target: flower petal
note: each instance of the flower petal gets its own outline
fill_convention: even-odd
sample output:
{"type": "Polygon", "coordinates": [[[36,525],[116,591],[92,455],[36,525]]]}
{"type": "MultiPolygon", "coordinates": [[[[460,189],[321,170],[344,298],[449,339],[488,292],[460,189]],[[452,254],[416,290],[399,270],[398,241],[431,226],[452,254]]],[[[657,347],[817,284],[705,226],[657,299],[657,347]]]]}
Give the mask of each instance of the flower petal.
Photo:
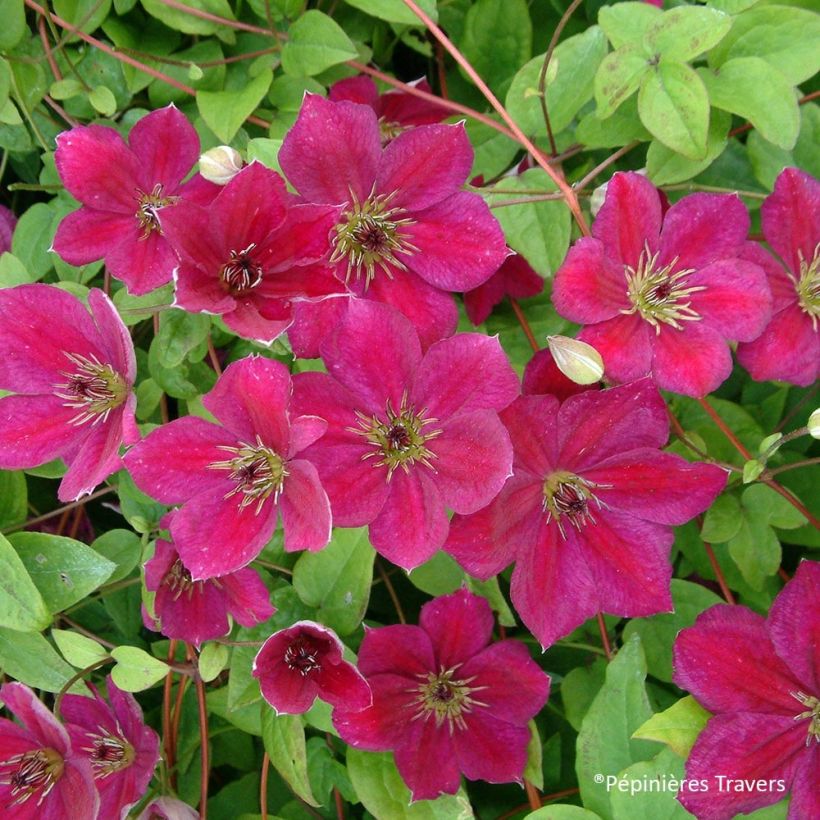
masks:
{"type": "MultiPolygon", "coordinates": [[[[162,634],[169,638],[187,641],[199,647],[205,642],[224,636],[230,632],[230,624],[228,618],[228,601],[223,590],[210,581],[206,581],[200,584],[195,584],[181,594],[179,590],[174,590],[164,583],[159,587],[154,602],[154,610],[159,619],[162,634]]],[[[223,579],[219,579],[220,585],[223,579]]]]}
{"type": "Polygon", "coordinates": [[[250,627],[265,621],[273,615],[276,611],[270,601],[270,593],[258,573],[250,568],[244,568],[218,579],[225,591],[228,601],[228,610],[236,622],[245,627],[250,627]]]}
{"type": "Polygon", "coordinates": [[[186,117],[172,104],[161,109],[153,111],[136,122],[129,134],[129,146],[138,160],[146,192],[150,192],[156,184],[163,184],[165,194],[174,193],[199,158],[200,144],[196,130],[186,117]]]}
{"type": "Polygon", "coordinates": [[[207,313],[215,315],[223,315],[231,313],[237,309],[237,302],[223,287],[217,275],[202,268],[186,262],[180,262],[174,273],[175,294],[174,306],[179,307],[189,312],[207,313]]]}
{"type": "Polygon", "coordinates": [[[609,320],[584,327],[578,335],[578,339],[591,345],[599,352],[603,359],[607,378],[619,383],[630,382],[648,375],[651,371],[653,329],[648,323],[635,314],[617,316],[609,320]]]}
{"type": "Polygon", "coordinates": [[[796,764],[793,778],[791,800],[789,808],[788,820],[799,820],[804,817],[815,817],[820,816],[820,794],[818,794],[817,784],[820,780],[820,745],[814,743],[808,751],[801,755],[800,760],[796,764]]]}
{"type": "Polygon", "coordinates": [[[579,385],[567,378],[558,368],[549,348],[544,348],[533,355],[525,368],[522,380],[522,394],[527,395],[550,395],[561,401],[566,400],[569,396],[592,389],[598,389],[598,385],[579,385]]]}
{"type": "Polygon", "coordinates": [[[174,271],[178,264],[178,258],[165,238],[155,230],[143,238],[136,224],[131,233],[122,237],[120,243],[114,246],[106,255],[105,262],[113,277],[125,283],[131,295],[142,295],[150,292],[172,280],[174,271]]]}
{"type": "Polygon", "coordinates": [[[307,460],[294,460],[287,463],[288,474],[285,480],[280,505],[284,535],[285,551],[308,550],[317,551],[327,545],[330,539],[332,527],[330,501],[320,482],[316,467],[307,460]]]}
{"type": "Polygon", "coordinates": [[[335,664],[331,663],[323,664],[316,676],[320,697],[335,707],[353,710],[362,710],[370,706],[372,702],[372,695],[369,685],[356,668],[345,660],[335,664]]]}
{"type": "Polygon", "coordinates": [[[375,83],[370,77],[362,75],[341,79],[331,85],[328,92],[328,98],[334,102],[345,101],[367,105],[375,110],[379,97],[378,89],[375,83]]]}
{"type": "Polygon", "coordinates": [[[288,339],[295,355],[299,358],[318,358],[320,354],[320,345],[345,313],[350,300],[344,296],[315,302],[296,302],[293,306],[293,323],[288,329],[288,339]]]}
{"type": "Polygon", "coordinates": [[[89,292],[88,300],[92,315],[97,325],[108,354],[108,360],[117,372],[124,377],[129,384],[133,384],[136,374],[136,363],[133,343],[129,332],[111,300],[102,290],[95,288],[89,292]]]}
{"type": "Polygon", "coordinates": [[[423,606],[419,617],[419,624],[430,637],[435,654],[438,668],[448,669],[463,664],[483,649],[490,643],[494,622],[492,611],[487,600],[464,589],[460,589],[452,594],[438,597],[423,606]]]}
{"type": "MultiPolygon", "coordinates": [[[[524,771],[527,763],[527,749],[530,738],[530,729],[525,725],[513,725],[498,718],[484,709],[465,715],[466,729],[454,733],[453,744],[460,769],[468,779],[485,781],[491,783],[523,782],[524,771]]],[[[480,699],[486,694],[482,692],[476,696],[480,699]]]]}
{"type": "Polygon", "coordinates": [[[120,214],[84,206],[70,213],[61,220],[54,237],[52,248],[64,261],[74,265],[83,265],[102,259],[108,255],[124,237],[134,232],[137,222],[134,214],[120,214]]]}
{"type": "Polygon", "coordinates": [[[500,413],[500,417],[509,433],[514,452],[514,466],[521,468],[537,479],[542,479],[554,470],[557,462],[558,452],[557,428],[556,424],[559,404],[553,396],[528,396],[520,397],[500,413]],[[533,435],[533,431],[538,431],[538,435],[533,435]]]}
{"type": "Polygon", "coordinates": [[[69,752],[69,738],[65,729],[28,686],[21,683],[11,682],[0,687],[0,698],[9,711],[15,715],[40,744],[52,748],[64,757],[69,752]]]}
{"type": "Polygon", "coordinates": [[[71,424],[71,420],[77,415],[77,409],[65,407],[62,400],[55,396],[47,395],[30,396],[20,395],[0,398],[0,468],[8,470],[26,469],[40,465],[59,457],[87,435],[87,430],[71,424]]]}
{"type": "Polygon", "coordinates": [[[460,773],[450,734],[446,726],[438,727],[433,719],[429,717],[411,723],[394,755],[397,768],[406,785],[410,788],[413,800],[433,800],[441,794],[455,794],[460,786],[460,773]]]}
{"type": "Polygon", "coordinates": [[[369,679],[377,675],[393,673],[411,679],[426,675],[426,673],[437,669],[434,649],[429,635],[421,627],[409,625],[392,625],[375,629],[365,626],[365,635],[359,651],[358,662],[360,671],[369,679]]]}

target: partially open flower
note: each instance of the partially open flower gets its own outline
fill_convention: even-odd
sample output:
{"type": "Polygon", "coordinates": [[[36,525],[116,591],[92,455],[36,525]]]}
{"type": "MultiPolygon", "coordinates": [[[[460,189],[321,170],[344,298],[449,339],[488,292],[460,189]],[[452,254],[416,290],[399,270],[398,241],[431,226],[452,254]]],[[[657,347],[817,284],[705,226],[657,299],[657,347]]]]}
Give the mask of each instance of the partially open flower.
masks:
{"type": "Polygon", "coordinates": [[[278,713],[295,714],[306,712],[318,697],[334,706],[354,711],[366,708],[372,702],[370,688],[355,666],[343,659],[344,646],[333,631],[313,621],[299,621],[291,627],[274,633],[264,644],[254,660],[253,675],[258,678],[263,696],[278,713]]]}

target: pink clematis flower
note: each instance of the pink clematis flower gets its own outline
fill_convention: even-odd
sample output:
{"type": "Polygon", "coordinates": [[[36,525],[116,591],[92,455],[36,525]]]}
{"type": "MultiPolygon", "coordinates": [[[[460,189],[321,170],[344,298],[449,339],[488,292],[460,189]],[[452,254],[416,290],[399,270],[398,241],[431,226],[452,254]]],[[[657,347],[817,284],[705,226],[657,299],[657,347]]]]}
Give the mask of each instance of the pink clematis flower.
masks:
{"type": "Polygon", "coordinates": [[[30,688],[20,683],[7,683],[0,688],[0,699],[10,711],[19,718],[23,726],[0,717],[0,815],[15,820],[70,820],[74,818],[96,818],[101,801],[95,787],[90,763],[77,749],[73,749],[67,731],[36,697],[30,688]]]}
{"type": "Polygon", "coordinates": [[[461,334],[433,345],[424,356],[411,322],[390,307],[358,299],[320,348],[329,373],[300,373],[294,378],[296,411],[328,419],[328,433],[303,454],[315,464],[331,502],[335,524],[346,527],[370,526],[370,541],[378,552],[408,570],[430,558],[444,543],[449,527],[446,507],[463,513],[472,512],[487,504],[498,493],[510,473],[512,454],[510,442],[496,412],[511,402],[518,393],[518,381],[497,339],[477,334],[461,334]]]}
{"type": "Polygon", "coordinates": [[[471,516],[454,516],[445,549],[473,576],[487,580],[515,560],[511,584],[512,603],[529,629],[546,648],[600,611],[633,618],[671,610],[669,553],[673,540],[671,526],[685,523],[709,507],[726,483],[726,472],[713,465],[687,462],[679,456],[659,451],[668,439],[668,416],[661,396],[649,380],[645,380],[604,391],[588,391],[569,397],[561,406],[553,396],[523,396],[500,414],[511,435],[515,455],[512,476],[494,502],[471,516]]]}
{"type": "Polygon", "coordinates": [[[193,127],[182,113],[171,105],[142,117],[130,130],[128,145],[113,128],[95,125],[77,127],[58,135],[55,161],[61,180],[70,194],[82,203],[82,207],[61,220],[52,247],[69,264],[80,265],[103,259],[113,277],[123,281],[132,294],[144,294],[170,281],[177,262],[175,254],[162,235],[158,217],[160,211],[187,199],[207,205],[220,189],[196,174],[188,183],[182,183],[199,158],[199,139],[193,127]]]}
{"type": "Polygon", "coordinates": [[[645,177],[636,173],[616,173],[608,185],[606,199],[593,226],[593,237],[578,240],[555,276],[552,298],[558,312],[569,320],[586,325],[577,338],[594,346],[602,355],[608,377],[623,383],[649,374],[660,388],[700,398],[716,389],[730,374],[733,360],[726,340],[751,341],[761,334],[771,314],[771,296],[763,269],[741,257],[749,228],[749,217],[740,199],[732,195],[692,194],[675,203],[664,215],[661,195],[645,177]]]}
{"type": "MultiPolygon", "coordinates": [[[[345,282],[356,297],[388,303],[406,315],[414,324],[424,347],[455,332],[458,312],[450,292],[471,290],[487,280],[500,266],[507,254],[502,230],[479,195],[461,191],[473,163],[473,152],[462,125],[423,125],[400,134],[383,149],[376,115],[370,107],[348,102],[336,102],[308,94],[296,122],[285,138],[278,158],[287,177],[305,201],[343,206],[332,236],[332,260],[340,281],[345,282]]],[[[303,304],[297,314],[296,338],[302,322],[325,322],[322,335],[333,327],[325,312],[303,304]]],[[[315,351],[299,348],[299,355],[316,355],[315,351]]]]}
{"type": "Polygon", "coordinates": [[[202,581],[193,581],[190,573],[171,543],[161,539],[156,542],[155,554],[145,565],[145,583],[148,590],[156,593],[154,601],[155,623],[143,609],[143,616],[146,626],[170,638],[183,640],[198,647],[203,643],[230,633],[229,615],[242,626],[251,627],[263,622],[274,614],[275,609],[270,602],[270,595],[258,573],[247,567],[232,573],[202,581]]]}
{"type": "MultiPolygon", "coordinates": [[[[415,126],[439,123],[449,117],[451,113],[448,109],[407,92],[394,88],[380,95],[376,83],[369,77],[360,75],[338,81],[329,87],[328,99],[335,102],[345,101],[367,105],[375,111],[378,121],[383,143],[387,143],[403,132],[415,126]]],[[[420,91],[432,94],[432,89],[424,77],[409,84],[420,91]]]]}
{"type": "Polygon", "coordinates": [[[129,808],[141,799],[145,793],[159,759],[159,738],[156,732],[145,724],[140,706],[131,694],[120,690],[109,676],[107,683],[110,706],[92,686],[93,697],[68,694],[63,698],[60,711],[71,739],[73,750],[83,754],[90,763],[100,797],[100,818],[125,818],[129,808]]]}
{"type": "Polygon", "coordinates": [[[12,244],[12,235],[17,222],[17,217],[11,210],[0,204],[0,254],[11,250],[12,244]]]}
{"type": "Polygon", "coordinates": [[[763,333],[755,340],[738,346],[738,359],[756,381],[779,380],[808,387],[819,377],[820,358],[820,183],[813,177],[795,168],[786,168],[777,178],[773,193],[761,205],[761,221],[765,239],[780,258],[782,264],[757,245],[751,243],[745,256],[766,270],[773,298],[773,317],[763,333]]]}
{"type": "Polygon", "coordinates": [[[300,621],[288,628],[274,633],[264,644],[254,660],[253,676],[259,679],[263,697],[278,713],[299,714],[309,710],[317,697],[336,707],[356,711],[368,707],[372,701],[370,688],[355,666],[343,659],[344,646],[333,631],[313,621],[300,621]]]}
{"type": "Polygon", "coordinates": [[[255,161],[238,173],[221,191],[207,208],[186,201],[159,214],[163,234],[182,260],[175,272],[177,305],[189,311],[219,314],[230,328],[243,337],[270,343],[292,323],[292,303],[297,300],[318,299],[344,292],[344,287],[325,261],[330,249],[329,234],[338,216],[337,209],[327,206],[301,205],[289,207],[289,197],[281,176],[255,161]]]}
{"type": "Polygon", "coordinates": [[[228,366],[202,404],[220,421],[218,425],[192,415],[159,427],[128,452],[124,461],[138,487],[162,503],[183,505],[170,522],[170,530],[177,552],[195,582],[234,573],[256,557],[272,535],[281,511],[286,550],[320,550],[330,539],[331,521],[329,503],[314,466],[299,454],[323,434],[327,424],[320,418],[290,413],[292,385],[289,372],[282,363],[252,355],[228,366]]]}
{"type": "Polygon", "coordinates": [[[147,806],[139,816],[137,820],[199,820],[201,814],[187,804],[177,799],[166,796],[155,800],[147,806]]]}
{"type": "Polygon", "coordinates": [[[33,284],[0,290],[0,388],[18,394],[0,398],[0,469],[27,469],[61,457],[69,467],[57,493],[61,501],[75,501],[121,467],[119,448],[140,438],[134,419],[136,400],[132,390],[136,372],[133,342],[109,298],[100,290],[91,290],[88,298],[91,315],[79,299],[56,286],[33,284]]]}
{"type": "Polygon", "coordinates": [[[463,589],[427,603],[421,610],[419,626],[398,625],[366,630],[359,652],[358,663],[373,692],[373,705],[362,711],[349,711],[337,706],[332,721],[345,743],[370,751],[394,751],[397,769],[412,792],[412,800],[433,799],[443,793],[453,794],[459,789],[461,772],[469,779],[493,783],[522,782],[530,733],[527,724],[547,702],[551,679],[533,662],[524,644],[512,639],[490,644],[494,620],[487,601],[463,589]]]}
{"type": "Polygon", "coordinates": [[[506,296],[516,300],[536,296],[542,292],[545,281],[534,271],[525,258],[512,252],[498,270],[484,283],[464,294],[464,304],[467,315],[473,325],[480,325],[489,317],[494,307],[501,303],[506,296]]]}
{"type": "Polygon", "coordinates": [[[686,778],[706,781],[709,791],[683,791],[677,796],[681,803],[701,820],[725,820],[777,802],[791,792],[788,820],[806,820],[820,816],[820,653],[820,562],[804,561],[777,597],[766,619],[742,606],[716,605],[700,615],[693,626],[679,632],[673,654],[674,680],[713,714],[691,750],[686,767],[686,778]],[[733,781],[764,781],[764,785],[745,789],[719,783],[718,774],[733,781]]]}

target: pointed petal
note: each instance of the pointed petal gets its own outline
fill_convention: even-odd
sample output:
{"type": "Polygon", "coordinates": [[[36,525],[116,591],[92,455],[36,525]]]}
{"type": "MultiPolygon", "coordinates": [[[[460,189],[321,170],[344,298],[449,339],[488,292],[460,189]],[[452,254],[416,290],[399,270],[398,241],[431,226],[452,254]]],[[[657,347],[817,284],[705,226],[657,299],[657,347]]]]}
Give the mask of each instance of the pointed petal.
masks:
{"type": "Polygon", "coordinates": [[[654,380],[661,389],[699,398],[716,390],[730,376],[732,369],[732,357],[727,344],[716,331],[702,323],[692,322],[682,331],[664,327],[653,340],[652,372],[654,380]]]}
{"type": "Polygon", "coordinates": [[[593,346],[603,358],[606,377],[618,383],[624,383],[642,378],[651,372],[653,328],[635,314],[617,316],[609,320],[584,327],[576,338],[593,346]]]}
{"type": "MultiPolygon", "coordinates": [[[[442,106],[400,90],[390,90],[379,97],[379,104],[377,108],[380,118],[389,123],[395,122],[405,126],[415,126],[440,122],[449,117],[451,112],[442,106]]],[[[408,84],[427,93],[433,92],[425,77],[408,84]]]]}
{"type": "Polygon", "coordinates": [[[365,626],[365,635],[359,651],[358,663],[360,671],[369,679],[377,675],[392,673],[402,676],[407,679],[412,679],[436,669],[436,659],[430,638],[426,631],[418,626],[400,625],[393,625],[375,629],[365,626]]]}
{"type": "Polygon", "coordinates": [[[803,817],[815,817],[820,816],[820,794],[818,794],[817,784],[820,780],[820,744],[814,743],[808,751],[801,755],[800,760],[796,763],[792,786],[791,802],[789,808],[788,820],[799,820],[803,817]]]}
{"type": "Polygon", "coordinates": [[[263,697],[279,714],[302,714],[310,709],[319,693],[318,684],[314,676],[304,676],[297,670],[291,668],[281,661],[269,665],[264,668],[264,672],[258,675],[263,697]]]}
{"type": "Polygon", "coordinates": [[[527,395],[549,395],[563,401],[572,395],[592,389],[598,389],[598,385],[578,385],[566,377],[558,368],[549,348],[544,348],[533,355],[532,359],[526,365],[522,379],[522,394],[527,395]]]}
{"type": "Polygon", "coordinates": [[[346,311],[349,301],[347,297],[340,297],[314,302],[296,302],[293,307],[293,324],[287,329],[288,337],[295,356],[299,358],[318,358],[320,354],[320,345],[334,327],[340,320],[346,311]]]}
{"type": "Polygon", "coordinates": [[[133,384],[136,374],[136,363],[133,343],[130,335],[111,299],[101,290],[95,288],[90,291],[88,299],[92,314],[100,333],[108,354],[108,360],[117,372],[124,376],[129,384],[133,384]]]}
{"type": "Polygon", "coordinates": [[[491,640],[494,621],[492,610],[485,599],[472,593],[465,589],[460,589],[453,594],[438,597],[422,606],[418,624],[429,634],[433,646],[438,666],[448,669],[463,664],[487,646],[491,640]]]}
{"type": "Polygon", "coordinates": [[[446,726],[437,727],[432,717],[411,723],[401,745],[395,750],[394,755],[397,768],[406,785],[410,788],[413,800],[429,800],[437,798],[441,794],[455,794],[460,785],[461,778],[452,739],[446,726]]]}
{"type": "Polygon", "coordinates": [[[175,270],[174,276],[175,290],[174,306],[179,307],[189,312],[207,313],[217,315],[225,315],[237,310],[237,302],[223,287],[217,274],[210,272],[199,266],[192,265],[186,262],[181,262],[175,270]]]}
{"type": "Polygon", "coordinates": [[[367,709],[372,704],[372,693],[367,682],[353,665],[345,661],[341,661],[336,664],[329,663],[323,664],[316,676],[316,680],[321,698],[335,707],[353,710],[367,709]]]}
{"type": "MultiPolygon", "coordinates": [[[[173,206],[162,208],[158,213],[163,235],[179,256],[183,266],[198,268],[213,278],[218,279],[219,270],[224,263],[228,261],[231,248],[224,246],[222,235],[213,228],[215,212],[211,209],[192,202],[183,200],[173,206]]],[[[242,245],[235,250],[243,249],[246,245],[242,245]]]]}
{"type": "Polygon", "coordinates": [[[174,270],[178,264],[178,258],[165,238],[155,230],[143,239],[136,225],[131,233],[122,237],[121,241],[108,252],[105,261],[113,277],[125,283],[131,295],[142,295],[150,292],[172,280],[174,270]]]}
{"type": "Polygon", "coordinates": [[[519,398],[500,413],[500,418],[509,432],[514,452],[514,465],[524,470],[536,479],[543,479],[556,467],[558,455],[558,443],[556,421],[560,403],[552,396],[528,396],[519,398]],[[533,435],[534,430],[538,430],[538,435],[533,435]]]}
{"type": "Polygon", "coordinates": [[[330,502],[322,486],[315,466],[306,460],[294,460],[287,463],[288,474],[285,479],[283,491],[280,502],[285,547],[286,551],[309,550],[314,551],[322,549],[330,540],[332,527],[330,502]]]}
{"type": "Polygon", "coordinates": [[[345,101],[367,105],[375,110],[379,97],[378,89],[375,83],[369,76],[359,75],[339,80],[331,85],[328,92],[328,98],[334,102],[345,101]]]}
{"type": "Polygon", "coordinates": [[[59,783],[50,793],[39,808],[33,804],[34,813],[32,817],[38,820],[62,820],[69,817],[98,817],[100,799],[94,783],[90,762],[78,755],[73,755],[65,760],[65,765],[59,783]]]}
{"type": "Polygon", "coordinates": [[[207,581],[180,593],[171,589],[166,585],[161,585],[155,597],[154,610],[159,619],[162,634],[170,638],[186,641],[198,646],[207,641],[222,637],[230,631],[230,624],[228,618],[228,602],[225,593],[211,582],[207,581]]]}
{"type": "Polygon", "coordinates": [[[283,223],[259,246],[259,258],[266,270],[277,271],[297,265],[323,260],[331,250],[330,238],[340,215],[338,207],[324,205],[299,204],[289,207],[283,223]]]}
{"type": "Polygon", "coordinates": [[[14,682],[4,684],[0,689],[0,698],[9,711],[16,716],[25,727],[36,739],[38,743],[52,748],[63,756],[67,755],[69,748],[69,740],[67,732],[54,716],[36,696],[31,688],[21,683],[14,682]]]}
{"type": "Polygon", "coordinates": [[[222,577],[219,581],[225,591],[228,601],[228,609],[234,619],[242,626],[250,627],[265,621],[273,615],[276,611],[270,601],[270,593],[257,572],[247,567],[236,572],[222,577]]]}
{"type": "Polygon", "coordinates": [[[129,145],[139,163],[146,191],[151,191],[156,183],[162,184],[166,194],[175,192],[182,180],[189,172],[199,158],[200,143],[196,131],[187,118],[173,105],[154,111],[143,117],[134,125],[129,134],[129,145]]]}
{"type": "Polygon", "coordinates": [[[134,214],[121,214],[82,206],[62,219],[56,231],[51,248],[65,261],[74,265],[82,265],[102,259],[108,255],[124,237],[134,232],[137,222],[134,214]]]}
{"type": "Polygon", "coordinates": [[[60,456],[87,435],[87,429],[72,425],[71,421],[77,414],[77,409],[64,407],[62,400],[54,396],[21,396],[0,397],[0,468],[10,470],[25,469],[43,464],[60,456]]]}
{"type": "MultiPolygon", "coordinates": [[[[522,782],[527,760],[527,747],[530,740],[530,729],[525,725],[513,725],[498,718],[485,709],[480,709],[464,717],[468,728],[455,734],[453,740],[459,768],[468,779],[497,783],[522,782]]],[[[481,692],[476,695],[480,700],[485,693],[481,692]]]]}

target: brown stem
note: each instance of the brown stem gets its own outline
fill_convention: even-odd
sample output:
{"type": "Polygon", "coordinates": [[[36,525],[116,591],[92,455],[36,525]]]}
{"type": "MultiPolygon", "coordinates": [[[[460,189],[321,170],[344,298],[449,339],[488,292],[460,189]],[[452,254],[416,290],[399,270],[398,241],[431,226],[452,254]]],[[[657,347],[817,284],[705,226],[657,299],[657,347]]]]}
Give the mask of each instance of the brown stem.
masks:
{"type": "Polygon", "coordinates": [[[207,339],[208,353],[211,364],[218,377],[222,375],[222,368],[219,361],[216,349],[215,349],[212,338],[209,332],[207,339]]]}
{"type": "MultiPolygon", "coordinates": [[[[209,747],[208,720],[205,685],[199,674],[198,669],[195,668],[194,679],[197,694],[200,734],[200,751],[201,765],[200,798],[199,811],[201,820],[207,820],[207,812],[209,777],[209,747]]],[[[192,664],[196,665],[196,654],[192,647],[186,643],[186,656],[192,664]]]]}
{"type": "Polygon", "coordinates": [[[270,758],[267,752],[264,752],[260,777],[260,812],[262,820],[268,820],[267,795],[268,780],[270,764],[270,758]]]}
{"type": "Polygon", "coordinates": [[[764,474],[765,478],[770,478],[776,475],[790,470],[813,465],[820,464],[820,457],[816,457],[802,460],[786,464],[771,470],[767,470],[764,474]]]}
{"type": "Polygon", "coordinates": [[[704,547],[715,575],[723,596],[728,603],[734,605],[736,601],[726,582],[719,564],[716,558],[712,545],[703,540],[704,547]]]}
{"type": "Polygon", "coordinates": [[[532,811],[536,811],[541,808],[542,804],[540,793],[536,788],[526,777],[524,780],[524,787],[527,795],[529,807],[530,807],[532,811]]]}
{"type": "Polygon", "coordinates": [[[54,714],[60,716],[61,707],[64,697],[72,686],[78,681],[82,679],[89,673],[113,660],[110,656],[101,659],[81,670],[68,679],[59,692],[56,697],[54,709],[54,714]]]}
{"type": "Polygon", "coordinates": [[[518,303],[515,299],[510,298],[510,303],[518,321],[534,352],[538,352],[540,348],[523,311],[518,303]]]}
{"type": "Polygon", "coordinates": [[[109,494],[116,491],[114,487],[106,487],[102,489],[90,494],[83,499],[75,501],[44,514],[38,516],[16,525],[3,529],[0,533],[7,534],[36,525],[59,515],[62,515],[75,508],[86,504],[104,495],[109,494]]]}
{"type": "Polygon", "coordinates": [[[620,148],[600,163],[587,174],[575,186],[576,191],[580,191],[587,187],[601,172],[629,152],[641,144],[639,141],[634,141],[620,148]]]}
{"type": "Polygon", "coordinates": [[[612,657],[611,645],[610,644],[603,615],[600,611],[597,615],[597,620],[601,636],[604,653],[607,661],[611,661],[612,657]]]}
{"type": "Polygon", "coordinates": [[[391,598],[401,624],[407,623],[399,598],[393,585],[381,562],[377,557],[376,562],[376,566],[379,573],[391,598]]]}
{"type": "MultiPolygon", "coordinates": [[[[165,759],[168,770],[172,772],[171,777],[171,784],[175,789],[176,781],[176,776],[174,772],[175,760],[175,745],[171,725],[171,705],[173,681],[173,672],[169,670],[165,678],[163,690],[162,721],[162,739],[165,759]]],[[[169,665],[174,661],[177,643],[176,639],[170,639],[167,661],[169,665]]]]}

